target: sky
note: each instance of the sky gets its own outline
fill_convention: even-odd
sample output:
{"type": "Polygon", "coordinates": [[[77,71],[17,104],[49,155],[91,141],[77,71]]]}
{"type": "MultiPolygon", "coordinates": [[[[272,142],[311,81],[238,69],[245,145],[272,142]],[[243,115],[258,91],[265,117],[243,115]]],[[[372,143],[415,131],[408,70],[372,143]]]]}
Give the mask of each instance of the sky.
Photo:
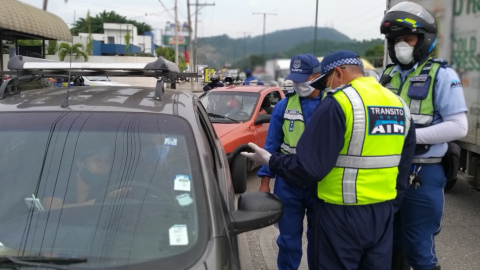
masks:
{"type": "MultiPolygon", "coordinates": [[[[263,34],[263,15],[255,15],[251,13],[269,13],[277,15],[266,15],[266,33],[273,32],[277,30],[288,29],[315,25],[315,16],[316,0],[189,0],[192,5],[196,1],[200,3],[215,3],[215,5],[202,7],[199,12],[198,19],[198,37],[216,36],[226,34],[234,39],[246,35],[254,36],[263,34]]],[[[160,29],[164,29],[167,21],[174,22],[174,0],[48,0],[47,10],[59,16],[70,26],[74,22],[74,18],[86,17],[88,9],[92,17],[104,10],[109,11],[113,10],[127,18],[150,24],[154,30],[157,40],[160,35],[160,29]]],[[[377,38],[383,38],[379,32],[379,25],[385,9],[385,0],[338,0],[334,1],[318,0],[318,27],[331,27],[345,34],[351,38],[359,40],[377,38]]],[[[187,0],[178,0],[178,20],[182,23],[187,21],[187,0]]],[[[43,8],[43,0],[19,0],[39,8],[43,8]]],[[[191,14],[195,12],[195,6],[191,6],[191,14]]],[[[192,16],[192,25],[196,17],[192,16]]]]}

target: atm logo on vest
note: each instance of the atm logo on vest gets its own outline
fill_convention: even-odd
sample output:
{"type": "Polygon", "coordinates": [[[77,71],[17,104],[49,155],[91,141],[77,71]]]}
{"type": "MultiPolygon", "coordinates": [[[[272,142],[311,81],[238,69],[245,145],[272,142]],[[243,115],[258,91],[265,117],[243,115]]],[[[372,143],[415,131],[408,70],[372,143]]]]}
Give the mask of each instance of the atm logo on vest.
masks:
{"type": "Polygon", "coordinates": [[[405,135],[405,117],[403,108],[399,107],[386,107],[368,106],[368,121],[369,135],[405,135]]]}

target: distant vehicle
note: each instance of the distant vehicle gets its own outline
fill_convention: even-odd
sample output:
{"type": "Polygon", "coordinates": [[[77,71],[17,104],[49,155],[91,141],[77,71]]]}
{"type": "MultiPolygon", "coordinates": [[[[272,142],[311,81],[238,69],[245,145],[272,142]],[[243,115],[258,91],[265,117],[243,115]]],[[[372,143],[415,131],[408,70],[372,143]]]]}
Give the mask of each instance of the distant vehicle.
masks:
{"type": "Polygon", "coordinates": [[[247,185],[247,173],[255,168],[260,164],[255,164],[240,155],[240,152],[249,149],[248,142],[254,142],[262,148],[265,143],[271,115],[273,108],[278,101],[285,97],[281,89],[277,87],[261,86],[245,86],[232,86],[214,89],[200,96],[201,101],[205,107],[217,134],[226,152],[229,161],[232,178],[233,186],[236,193],[240,193],[245,192],[247,185]]]}
{"type": "MultiPolygon", "coordinates": [[[[85,86],[131,86],[128,84],[122,83],[110,80],[108,76],[82,76],[83,82],[85,86]]],[[[64,81],[63,84],[64,88],[68,85],[68,81],[64,81]]],[[[73,82],[70,82],[71,85],[73,85],[73,82]]]]}
{"type": "Polygon", "coordinates": [[[261,80],[265,85],[274,86],[278,87],[279,86],[277,82],[275,81],[274,77],[267,73],[254,73],[253,75],[261,80]]]}
{"type": "Polygon", "coordinates": [[[285,80],[285,78],[289,75],[290,71],[290,59],[270,59],[272,60],[267,60],[265,64],[265,71],[272,76],[277,83],[278,86],[282,88],[282,90],[288,90],[293,89],[293,82],[290,80],[285,80]]]}

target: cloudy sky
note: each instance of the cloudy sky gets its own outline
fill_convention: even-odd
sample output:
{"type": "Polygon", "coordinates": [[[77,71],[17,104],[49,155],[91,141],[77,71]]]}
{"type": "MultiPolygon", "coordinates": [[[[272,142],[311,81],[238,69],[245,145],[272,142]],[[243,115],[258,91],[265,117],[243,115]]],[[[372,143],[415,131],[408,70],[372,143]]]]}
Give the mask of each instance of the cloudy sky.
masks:
{"type": "MultiPolygon", "coordinates": [[[[263,34],[263,15],[255,15],[251,13],[273,13],[278,15],[267,16],[266,31],[271,32],[277,30],[309,26],[314,26],[316,0],[199,0],[198,3],[215,3],[215,6],[209,6],[201,8],[198,18],[199,22],[198,37],[226,34],[232,37],[241,37],[246,33],[253,36],[263,34]]],[[[85,17],[89,9],[92,16],[104,10],[114,10],[118,13],[131,19],[148,23],[156,30],[155,34],[160,36],[160,29],[164,28],[167,21],[174,22],[174,14],[173,9],[175,0],[48,0],[48,6],[47,10],[60,16],[69,26],[74,22],[74,13],[76,18],[85,17]]],[[[358,40],[376,38],[382,38],[379,32],[379,25],[385,9],[385,0],[337,0],[331,1],[319,0],[318,27],[332,27],[354,39],[358,40]]],[[[178,18],[180,22],[187,21],[187,0],[178,0],[178,18]]],[[[44,0],[19,0],[42,9],[44,0]]],[[[193,15],[195,7],[191,6],[193,15]]],[[[197,0],[190,0],[191,4],[197,0]]]]}

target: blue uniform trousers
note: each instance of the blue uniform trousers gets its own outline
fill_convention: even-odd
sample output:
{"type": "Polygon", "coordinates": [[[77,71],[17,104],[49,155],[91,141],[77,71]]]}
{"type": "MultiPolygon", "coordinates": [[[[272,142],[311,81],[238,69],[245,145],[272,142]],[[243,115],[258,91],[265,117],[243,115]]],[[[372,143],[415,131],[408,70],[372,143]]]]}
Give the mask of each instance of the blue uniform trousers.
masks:
{"type": "Polygon", "coordinates": [[[288,183],[281,178],[277,177],[275,181],[274,192],[282,202],[284,207],[284,213],[282,218],[278,223],[280,234],[276,241],[279,248],[279,252],[277,260],[278,270],[298,270],[302,256],[303,221],[306,213],[308,222],[307,233],[307,256],[309,257],[311,251],[311,247],[312,221],[314,212],[313,208],[315,204],[315,198],[311,188],[288,183]]]}
{"type": "Polygon", "coordinates": [[[407,261],[414,270],[431,270],[437,265],[438,261],[435,251],[435,247],[434,236],[440,232],[444,209],[444,189],[446,182],[444,171],[441,164],[422,164],[421,170],[418,172],[422,182],[420,186],[416,188],[412,184],[408,189],[403,200],[402,205],[399,212],[396,216],[395,225],[394,249],[403,253],[407,261]]]}
{"type": "Polygon", "coordinates": [[[394,210],[392,201],[368,205],[353,205],[351,206],[331,204],[318,200],[315,207],[314,228],[314,243],[310,269],[321,270],[389,270],[391,266],[391,260],[393,241],[393,222],[394,210]]]}

